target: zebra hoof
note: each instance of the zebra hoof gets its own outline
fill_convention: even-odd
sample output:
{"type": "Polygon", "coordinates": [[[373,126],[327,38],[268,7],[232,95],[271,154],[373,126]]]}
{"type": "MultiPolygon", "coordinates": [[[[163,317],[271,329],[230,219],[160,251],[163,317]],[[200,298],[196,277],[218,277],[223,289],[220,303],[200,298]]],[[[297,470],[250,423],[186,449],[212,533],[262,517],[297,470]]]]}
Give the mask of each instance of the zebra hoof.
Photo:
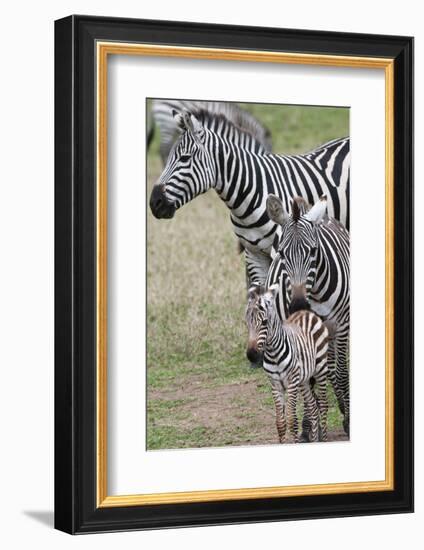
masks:
{"type": "Polygon", "coordinates": [[[300,438],[300,442],[310,442],[311,423],[309,419],[305,416],[302,421],[302,432],[300,438]]]}
{"type": "Polygon", "coordinates": [[[350,436],[350,424],[349,419],[345,419],[343,422],[343,427],[345,432],[348,437],[350,436]]]}
{"type": "Polygon", "coordinates": [[[302,443],[308,443],[310,442],[309,435],[309,431],[302,431],[301,436],[300,434],[299,442],[302,443]]]}

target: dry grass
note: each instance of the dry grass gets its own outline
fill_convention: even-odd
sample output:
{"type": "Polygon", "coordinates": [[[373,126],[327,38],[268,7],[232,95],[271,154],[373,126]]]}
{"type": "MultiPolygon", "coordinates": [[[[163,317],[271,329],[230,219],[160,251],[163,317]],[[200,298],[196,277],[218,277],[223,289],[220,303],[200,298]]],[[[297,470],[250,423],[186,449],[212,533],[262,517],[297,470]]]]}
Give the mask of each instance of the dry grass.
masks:
{"type": "MultiPolygon", "coordinates": [[[[244,322],[245,294],[244,261],[239,254],[226,207],[211,190],[182,208],[172,220],[156,220],[149,210],[147,215],[148,245],[147,255],[148,275],[148,321],[147,325],[148,375],[148,449],[232,445],[260,444],[277,442],[274,420],[274,409],[265,373],[258,369],[250,369],[245,358],[246,334],[244,322]]],[[[346,110],[251,106],[256,116],[267,123],[276,138],[276,150],[303,151],[332,138],[348,134],[348,116],[346,110]],[[278,133],[274,126],[285,120],[285,126],[278,133]]],[[[157,135],[148,156],[148,195],[161,170],[157,135]]],[[[336,428],[342,425],[332,397],[333,404],[330,413],[330,427],[336,428]]]]}

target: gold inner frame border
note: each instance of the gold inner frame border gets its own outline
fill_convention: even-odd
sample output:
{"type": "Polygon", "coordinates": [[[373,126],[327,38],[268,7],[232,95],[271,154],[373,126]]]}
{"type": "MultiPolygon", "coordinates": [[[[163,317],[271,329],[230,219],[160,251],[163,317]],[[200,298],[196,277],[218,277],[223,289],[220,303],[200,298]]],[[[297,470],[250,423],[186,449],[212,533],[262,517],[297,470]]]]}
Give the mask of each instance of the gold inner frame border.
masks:
{"type": "Polygon", "coordinates": [[[96,315],[97,325],[96,348],[96,372],[97,388],[96,433],[97,507],[139,506],[153,504],[169,504],[299,496],[384,491],[394,490],[394,134],[394,60],[390,58],[361,57],[227,49],[156,45],[149,44],[96,41],[97,82],[96,96],[97,104],[97,157],[96,161],[97,217],[96,227],[97,237],[96,269],[97,275],[96,315]],[[385,480],[307,485],[243,488],[179,492],[122,495],[109,496],[107,492],[107,185],[107,65],[109,55],[128,55],[240,61],[359,68],[383,69],[385,73],[385,262],[386,269],[385,294],[386,303],[385,322],[385,480]]]}

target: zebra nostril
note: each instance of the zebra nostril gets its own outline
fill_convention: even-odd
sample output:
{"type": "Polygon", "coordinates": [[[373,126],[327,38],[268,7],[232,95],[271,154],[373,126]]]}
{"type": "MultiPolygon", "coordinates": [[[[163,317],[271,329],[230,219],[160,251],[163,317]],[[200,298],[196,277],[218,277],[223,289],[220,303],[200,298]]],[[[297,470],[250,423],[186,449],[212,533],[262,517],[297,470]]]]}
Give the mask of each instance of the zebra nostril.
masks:
{"type": "Polygon", "coordinates": [[[155,197],[157,198],[153,198],[152,203],[155,208],[159,208],[163,203],[164,202],[162,197],[155,197]]]}

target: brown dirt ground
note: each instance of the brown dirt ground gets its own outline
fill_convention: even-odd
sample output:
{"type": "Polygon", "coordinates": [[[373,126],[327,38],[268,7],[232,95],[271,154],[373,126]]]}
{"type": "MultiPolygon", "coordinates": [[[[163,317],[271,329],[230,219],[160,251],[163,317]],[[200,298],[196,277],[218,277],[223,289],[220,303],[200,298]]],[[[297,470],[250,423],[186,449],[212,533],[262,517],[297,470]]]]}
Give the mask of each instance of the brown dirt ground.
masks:
{"type": "MultiPolygon", "coordinates": [[[[185,384],[183,388],[161,389],[149,389],[149,400],[172,400],[185,399],[183,403],[178,406],[178,415],[173,411],[165,418],[156,419],[155,424],[165,426],[170,424],[180,430],[192,429],[199,426],[209,429],[218,436],[219,445],[255,445],[274,444],[278,443],[274,407],[265,401],[269,394],[259,390],[257,381],[247,381],[227,384],[216,387],[205,387],[201,376],[191,378],[189,385],[185,384]]],[[[348,439],[342,428],[328,432],[328,441],[347,441],[348,439]]]]}

